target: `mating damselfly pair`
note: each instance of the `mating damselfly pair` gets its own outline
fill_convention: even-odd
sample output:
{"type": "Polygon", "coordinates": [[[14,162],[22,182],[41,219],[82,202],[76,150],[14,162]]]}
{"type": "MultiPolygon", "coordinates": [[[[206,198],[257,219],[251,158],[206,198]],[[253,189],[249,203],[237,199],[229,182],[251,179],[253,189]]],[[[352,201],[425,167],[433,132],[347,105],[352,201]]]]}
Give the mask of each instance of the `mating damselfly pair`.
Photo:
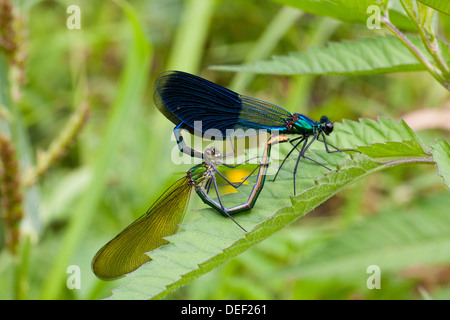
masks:
{"type": "Polygon", "coordinates": [[[95,274],[100,278],[108,280],[117,278],[134,270],[151,259],[146,253],[168,243],[164,238],[177,232],[179,226],[183,219],[192,189],[198,194],[204,203],[232,220],[245,232],[247,231],[234,220],[232,215],[253,208],[266,181],[266,174],[269,166],[272,147],[277,144],[289,142],[292,147],[283,160],[272,180],[276,180],[278,173],[288,159],[294,154],[298,154],[293,171],[293,194],[296,195],[296,177],[299,170],[301,157],[331,170],[326,166],[305,154],[314,141],[321,141],[328,153],[340,152],[341,150],[327,142],[326,138],[333,130],[333,124],[326,116],[322,116],[318,122],[298,113],[291,113],[273,104],[237,93],[200,77],[180,71],[168,71],[162,73],[156,80],[154,88],[154,101],[159,110],[171,121],[175,124],[174,134],[180,151],[192,157],[202,159],[202,163],[195,166],[188,170],[186,175],[169,187],[144,214],[101,248],[92,261],[92,267],[95,274]],[[226,155],[222,155],[216,148],[210,147],[202,151],[192,148],[186,144],[181,131],[186,130],[193,135],[200,135],[212,130],[221,138],[229,138],[236,129],[245,131],[250,129],[263,130],[273,134],[266,142],[258,167],[241,181],[232,183],[221,171],[220,167],[236,168],[240,165],[230,165],[225,162],[226,155]],[[217,176],[227,184],[238,190],[257,169],[256,180],[246,202],[229,207],[225,206],[218,187],[217,176]],[[197,122],[202,124],[199,130],[197,122]]]}

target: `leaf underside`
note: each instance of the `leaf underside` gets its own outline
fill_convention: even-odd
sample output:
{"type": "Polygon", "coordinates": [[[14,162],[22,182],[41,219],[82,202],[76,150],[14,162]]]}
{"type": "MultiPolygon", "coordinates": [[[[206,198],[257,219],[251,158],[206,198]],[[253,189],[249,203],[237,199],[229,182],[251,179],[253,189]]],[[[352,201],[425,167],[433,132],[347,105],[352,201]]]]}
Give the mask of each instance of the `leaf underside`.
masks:
{"type": "MultiPolygon", "coordinates": [[[[362,38],[355,41],[346,41],[331,43],[326,47],[322,48],[311,48],[307,51],[303,53],[296,52],[283,56],[274,56],[271,60],[263,61],[259,61],[246,65],[213,66],[212,68],[216,70],[242,72],[248,72],[268,74],[297,75],[362,75],[392,72],[417,71],[424,71],[424,67],[400,41],[394,37],[390,36],[380,37],[373,38],[362,38]]],[[[429,58],[429,54],[423,46],[419,39],[413,38],[408,38],[414,45],[424,56],[429,58]]]]}
{"type": "Polygon", "coordinates": [[[438,173],[442,178],[445,185],[450,189],[450,145],[444,140],[437,140],[431,146],[431,153],[436,164],[438,173]]]}

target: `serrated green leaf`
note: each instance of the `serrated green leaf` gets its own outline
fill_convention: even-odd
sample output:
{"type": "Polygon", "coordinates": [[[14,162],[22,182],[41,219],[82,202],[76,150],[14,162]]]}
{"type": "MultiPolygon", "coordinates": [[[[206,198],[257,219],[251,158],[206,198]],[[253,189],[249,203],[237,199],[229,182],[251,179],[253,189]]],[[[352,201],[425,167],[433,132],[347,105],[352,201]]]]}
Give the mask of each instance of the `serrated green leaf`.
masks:
{"type": "Polygon", "coordinates": [[[336,128],[340,134],[332,135],[327,140],[334,145],[338,145],[342,148],[353,148],[373,158],[394,157],[427,157],[428,154],[419,139],[409,126],[403,121],[398,122],[388,118],[379,117],[377,121],[369,119],[360,119],[360,123],[349,120],[344,120],[343,123],[336,123],[336,128]]]}
{"type": "Polygon", "coordinates": [[[389,16],[391,21],[399,28],[410,31],[415,31],[415,27],[407,17],[402,7],[397,5],[392,5],[393,1],[389,1],[365,0],[361,1],[357,0],[272,0],[280,4],[291,6],[312,14],[329,17],[343,21],[362,24],[366,24],[373,12],[367,10],[369,7],[375,5],[381,8],[386,7],[386,3],[388,3],[389,16]]]}
{"type": "Polygon", "coordinates": [[[450,2],[447,0],[418,0],[422,3],[439,11],[448,15],[450,15],[450,2]]]}
{"type": "Polygon", "coordinates": [[[431,145],[431,153],[435,162],[437,167],[438,173],[442,178],[445,185],[450,189],[450,147],[448,143],[444,140],[438,140],[431,145]]]}
{"type": "MultiPolygon", "coordinates": [[[[296,75],[347,75],[370,74],[410,71],[420,71],[425,70],[424,66],[420,63],[402,43],[395,38],[390,36],[385,37],[369,38],[362,38],[357,41],[345,41],[337,43],[330,43],[326,48],[310,48],[306,53],[291,53],[286,56],[275,56],[271,60],[254,62],[253,64],[246,65],[212,66],[213,69],[225,71],[248,72],[271,74],[296,75]]],[[[419,40],[414,38],[410,38],[411,41],[425,57],[429,57],[429,55],[419,40]]]]}
{"type": "Polygon", "coordinates": [[[419,144],[414,140],[400,142],[390,141],[383,143],[375,143],[370,146],[362,146],[357,148],[357,150],[373,158],[379,158],[379,155],[383,155],[383,157],[417,157],[426,156],[419,144]]]}
{"type": "MultiPolygon", "coordinates": [[[[339,169],[330,172],[311,161],[301,160],[300,172],[297,176],[297,190],[302,190],[296,197],[289,197],[293,190],[292,171],[296,159],[289,159],[275,182],[271,182],[269,177],[254,209],[250,212],[242,213],[233,217],[249,232],[245,234],[234,223],[210,209],[201,210],[203,217],[182,225],[182,231],[168,238],[170,244],[159,248],[149,253],[153,260],[126,276],[128,281],[113,291],[112,299],[139,299],[160,298],[197,277],[208,272],[268,237],[309,212],[344,188],[370,174],[403,162],[377,162],[363,154],[354,154],[350,156],[343,153],[329,154],[323,150],[313,150],[308,156],[332,169],[339,169]]],[[[383,119],[378,122],[371,120],[362,120],[358,123],[349,121],[350,127],[345,123],[341,126],[337,126],[333,134],[337,136],[346,131],[351,131],[356,141],[369,141],[374,144],[373,138],[364,134],[380,129],[381,135],[376,138],[384,137],[412,138],[411,132],[401,123],[383,119]],[[360,127],[370,127],[365,129],[360,127]]],[[[237,203],[247,197],[250,191],[250,186],[241,186],[239,193],[223,197],[237,203]]],[[[383,148],[376,151],[382,157],[383,148]]],[[[381,139],[375,142],[388,142],[381,139]]]]}

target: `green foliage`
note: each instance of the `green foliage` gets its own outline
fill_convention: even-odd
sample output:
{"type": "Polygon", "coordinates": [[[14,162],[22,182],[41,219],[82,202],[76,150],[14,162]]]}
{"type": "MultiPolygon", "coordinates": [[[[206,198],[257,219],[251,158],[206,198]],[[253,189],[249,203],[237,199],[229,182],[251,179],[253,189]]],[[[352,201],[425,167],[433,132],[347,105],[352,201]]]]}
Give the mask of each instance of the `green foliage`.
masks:
{"type": "Polygon", "coordinates": [[[132,26],[134,39],[130,48],[126,66],[123,71],[121,80],[107,124],[102,146],[99,151],[94,166],[93,179],[75,210],[80,213],[73,216],[65,236],[61,252],[48,275],[48,279],[41,295],[42,299],[56,298],[64,273],[64,267],[68,264],[77,244],[83,236],[90,219],[94,214],[98,205],[99,196],[106,187],[107,170],[112,164],[112,156],[117,153],[118,143],[117,137],[121,136],[126,126],[131,106],[137,106],[137,99],[145,85],[146,77],[145,69],[149,62],[150,54],[150,47],[137,18],[135,10],[125,2],[117,1],[123,9],[132,26]]]}
{"type": "Polygon", "coordinates": [[[294,7],[315,15],[325,16],[347,22],[366,24],[370,12],[369,7],[377,6],[389,11],[392,20],[404,29],[411,30],[413,27],[410,21],[405,17],[405,13],[400,7],[396,5],[396,1],[382,0],[365,0],[361,1],[357,0],[309,0],[305,1],[291,0],[272,0],[281,4],[294,7]]]}
{"type": "Polygon", "coordinates": [[[383,272],[388,273],[396,272],[412,265],[449,264],[449,258],[448,254],[437,254],[448,252],[450,248],[450,217],[446,209],[450,203],[448,195],[444,194],[420,200],[414,209],[405,210],[394,208],[381,211],[378,215],[364,220],[337,236],[326,245],[309,254],[302,262],[297,265],[285,268],[281,273],[286,277],[319,279],[325,281],[338,278],[342,281],[353,281],[364,288],[367,277],[366,268],[375,263],[383,272]]]}
{"type": "Polygon", "coordinates": [[[275,2],[285,5],[292,6],[297,8],[314,14],[327,16],[350,22],[354,22],[365,23],[366,19],[367,8],[372,5],[378,5],[379,1],[374,0],[352,1],[332,0],[334,1],[312,0],[303,1],[291,0],[275,0],[275,2]]]}
{"type": "Polygon", "coordinates": [[[440,11],[448,15],[450,15],[450,4],[448,1],[442,0],[418,0],[422,3],[430,7],[440,11]]]}
{"type": "MultiPolygon", "coordinates": [[[[287,56],[278,56],[274,57],[269,61],[256,62],[250,65],[240,66],[219,66],[213,67],[217,70],[244,72],[251,72],[271,74],[300,75],[330,75],[347,74],[352,75],[407,71],[422,71],[424,68],[407,49],[393,37],[382,37],[361,39],[357,41],[346,41],[338,43],[331,43],[325,48],[311,48],[305,53],[292,53],[287,56]]],[[[420,45],[420,41],[413,40],[423,54],[427,55],[425,48],[420,45]]]]}
{"type": "MultiPolygon", "coordinates": [[[[393,166],[410,163],[408,157],[416,157],[426,156],[423,151],[415,150],[417,154],[412,154],[409,142],[420,145],[411,129],[403,122],[397,123],[388,119],[384,119],[379,122],[363,120],[357,124],[348,122],[336,128],[336,136],[345,131],[352,136],[353,140],[362,141],[368,144],[364,150],[376,158],[393,157],[389,143],[397,142],[396,159],[385,162],[377,162],[363,155],[356,154],[342,162],[344,156],[340,154],[331,155],[325,152],[316,151],[314,156],[321,156],[320,161],[331,167],[336,167],[337,171],[329,172],[322,176],[319,169],[307,161],[301,165],[302,176],[307,176],[306,172],[317,172],[317,180],[306,177],[300,180],[300,190],[305,190],[300,194],[291,198],[292,204],[288,200],[289,190],[292,186],[292,166],[282,171],[281,178],[275,183],[268,183],[263,191],[260,201],[253,211],[237,218],[238,223],[249,231],[245,235],[232,223],[211,210],[201,218],[182,226],[183,231],[168,238],[170,244],[159,248],[150,253],[151,261],[127,276],[128,281],[113,292],[112,299],[139,299],[160,298],[182,285],[222,264],[268,237],[314,209],[339,191],[370,174],[393,166]],[[380,146],[383,139],[379,136],[393,138],[398,141],[386,141],[385,148],[380,146]],[[372,151],[370,144],[374,141],[378,141],[372,151]],[[408,145],[402,149],[403,144],[408,145]]],[[[432,159],[428,155],[426,159],[416,158],[412,161],[419,163],[431,163],[432,159]]]]}
{"type": "Polygon", "coordinates": [[[373,158],[386,157],[421,157],[428,156],[416,134],[408,126],[404,121],[397,122],[387,118],[380,118],[376,121],[369,119],[361,119],[360,123],[344,119],[342,129],[338,123],[338,126],[341,130],[339,135],[334,135],[330,137],[330,142],[345,148],[355,148],[359,151],[373,158]]]}
{"type": "Polygon", "coordinates": [[[383,23],[399,41],[388,37],[380,37],[373,39],[360,39],[356,42],[341,42],[337,44],[330,43],[328,47],[311,49],[306,53],[293,53],[288,56],[274,57],[272,61],[258,61],[250,65],[238,66],[216,66],[215,69],[222,70],[272,74],[303,75],[363,74],[384,73],[406,71],[419,71],[425,69],[445,87],[450,91],[450,71],[448,63],[449,48],[438,40],[432,22],[434,12],[423,6],[417,5],[417,11],[412,1],[401,1],[403,8],[402,17],[408,16],[411,23],[415,25],[415,33],[419,34],[422,41],[408,37],[402,33],[395,23],[403,24],[390,17],[389,1],[318,1],[305,1],[277,0],[284,4],[296,7],[311,13],[323,15],[350,22],[364,22],[368,24],[367,10],[371,5],[376,7],[375,19],[379,24],[383,23]]]}
{"type": "Polygon", "coordinates": [[[431,145],[431,153],[435,161],[438,170],[438,174],[442,177],[444,183],[450,188],[450,147],[448,143],[444,140],[439,139],[431,145]]]}
{"type": "MultiPolygon", "coordinates": [[[[364,22],[365,18],[361,15],[365,13],[365,9],[362,13],[360,9],[364,6],[359,6],[356,1],[347,1],[348,6],[345,4],[343,5],[337,1],[325,1],[309,0],[305,1],[289,0],[274,0],[278,3],[295,7],[297,8],[314,14],[327,16],[341,20],[352,22],[364,22]]],[[[370,1],[363,1],[368,2],[375,5],[375,1],[370,1]]]]}
{"type": "MultiPolygon", "coordinates": [[[[50,1],[4,1],[6,9],[14,3],[14,11],[0,11],[0,132],[13,143],[20,166],[23,198],[18,197],[24,212],[17,252],[14,256],[5,246],[6,224],[0,219],[0,299],[56,298],[60,299],[139,298],[214,299],[380,299],[450,298],[447,275],[449,266],[448,191],[450,178],[447,109],[450,87],[449,12],[448,1],[403,0],[332,0],[220,1],[198,0],[81,2],[81,30],[70,30],[64,25],[70,0],[50,1]],[[335,121],[335,131],[326,139],[335,146],[357,150],[362,153],[326,153],[319,142],[311,147],[309,156],[333,169],[332,173],[308,160],[302,160],[297,179],[298,196],[293,197],[292,169],[295,157],[288,162],[275,182],[268,181],[253,211],[234,216],[249,231],[246,235],[234,223],[210,210],[194,194],[180,232],[167,239],[172,242],[149,253],[154,260],[122,279],[107,283],[95,278],[89,265],[98,249],[139,216],[190,166],[176,165],[168,159],[179,154],[171,135],[172,125],[152,105],[153,82],[158,73],[169,68],[189,71],[246,94],[269,101],[317,120],[323,113],[335,121]],[[369,290],[366,285],[368,265],[379,265],[382,273],[382,290],[369,290]],[[66,282],[70,264],[81,267],[81,289],[68,289],[66,282]],[[83,105],[87,105],[89,115],[73,130],[66,130],[83,105]],[[381,29],[368,29],[368,18],[379,18],[381,29]],[[367,8],[373,4],[380,9],[380,16],[367,8]]],[[[248,194],[251,184],[226,197],[226,201],[240,203],[248,194]]],[[[279,146],[284,154],[290,150],[289,143],[279,146]]]]}

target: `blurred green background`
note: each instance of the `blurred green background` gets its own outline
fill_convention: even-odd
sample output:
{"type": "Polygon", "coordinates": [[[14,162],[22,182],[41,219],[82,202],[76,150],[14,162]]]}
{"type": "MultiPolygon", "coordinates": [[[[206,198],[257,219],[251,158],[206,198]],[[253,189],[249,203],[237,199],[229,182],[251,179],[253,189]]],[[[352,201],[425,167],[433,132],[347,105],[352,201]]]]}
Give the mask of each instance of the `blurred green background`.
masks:
{"type": "MultiPolygon", "coordinates": [[[[431,109],[444,117],[449,115],[450,95],[426,73],[409,73],[363,76],[310,76],[296,77],[235,74],[210,70],[211,65],[238,64],[324,45],[328,42],[374,35],[384,32],[304,13],[266,0],[227,1],[193,0],[138,0],[128,2],[131,6],[113,1],[12,1],[20,21],[17,37],[25,63],[8,85],[13,94],[11,104],[18,111],[10,127],[21,162],[35,162],[36,150],[46,150],[82,103],[89,105],[89,119],[66,153],[25,195],[26,216],[22,226],[23,235],[18,254],[14,257],[3,244],[0,254],[0,299],[7,299],[97,299],[104,298],[124,279],[111,282],[99,281],[90,270],[90,261],[100,247],[141,214],[174,181],[189,167],[175,165],[168,160],[177,149],[171,133],[173,126],[153,105],[153,81],[162,70],[175,69],[191,72],[245,94],[278,104],[290,111],[303,113],[315,119],[326,113],[332,120],[386,117],[405,119],[427,145],[438,137],[449,138],[449,126],[441,126],[437,118],[426,123],[423,116],[415,117],[413,112],[431,109]],[[67,265],[78,265],[81,271],[81,289],[70,290],[65,286],[67,265]],[[66,10],[73,3],[81,8],[81,30],[69,30],[65,24],[70,15],[66,10]]],[[[365,281],[368,276],[314,276],[298,278],[292,272],[292,266],[297,265],[312,252],[333,246],[334,240],[377,216],[416,211],[424,213],[449,208],[449,194],[433,166],[411,166],[375,174],[345,190],[302,219],[231,261],[168,296],[172,299],[381,299],[450,298],[450,259],[432,266],[416,265],[401,267],[382,274],[382,290],[368,290],[365,281]]],[[[439,21],[441,34],[448,37],[450,28],[448,19],[439,21]]],[[[203,208],[202,202],[192,195],[190,209],[203,208]]],[[[190,210],[186,219],[192,219],[196,214],[190,210]]]]}

